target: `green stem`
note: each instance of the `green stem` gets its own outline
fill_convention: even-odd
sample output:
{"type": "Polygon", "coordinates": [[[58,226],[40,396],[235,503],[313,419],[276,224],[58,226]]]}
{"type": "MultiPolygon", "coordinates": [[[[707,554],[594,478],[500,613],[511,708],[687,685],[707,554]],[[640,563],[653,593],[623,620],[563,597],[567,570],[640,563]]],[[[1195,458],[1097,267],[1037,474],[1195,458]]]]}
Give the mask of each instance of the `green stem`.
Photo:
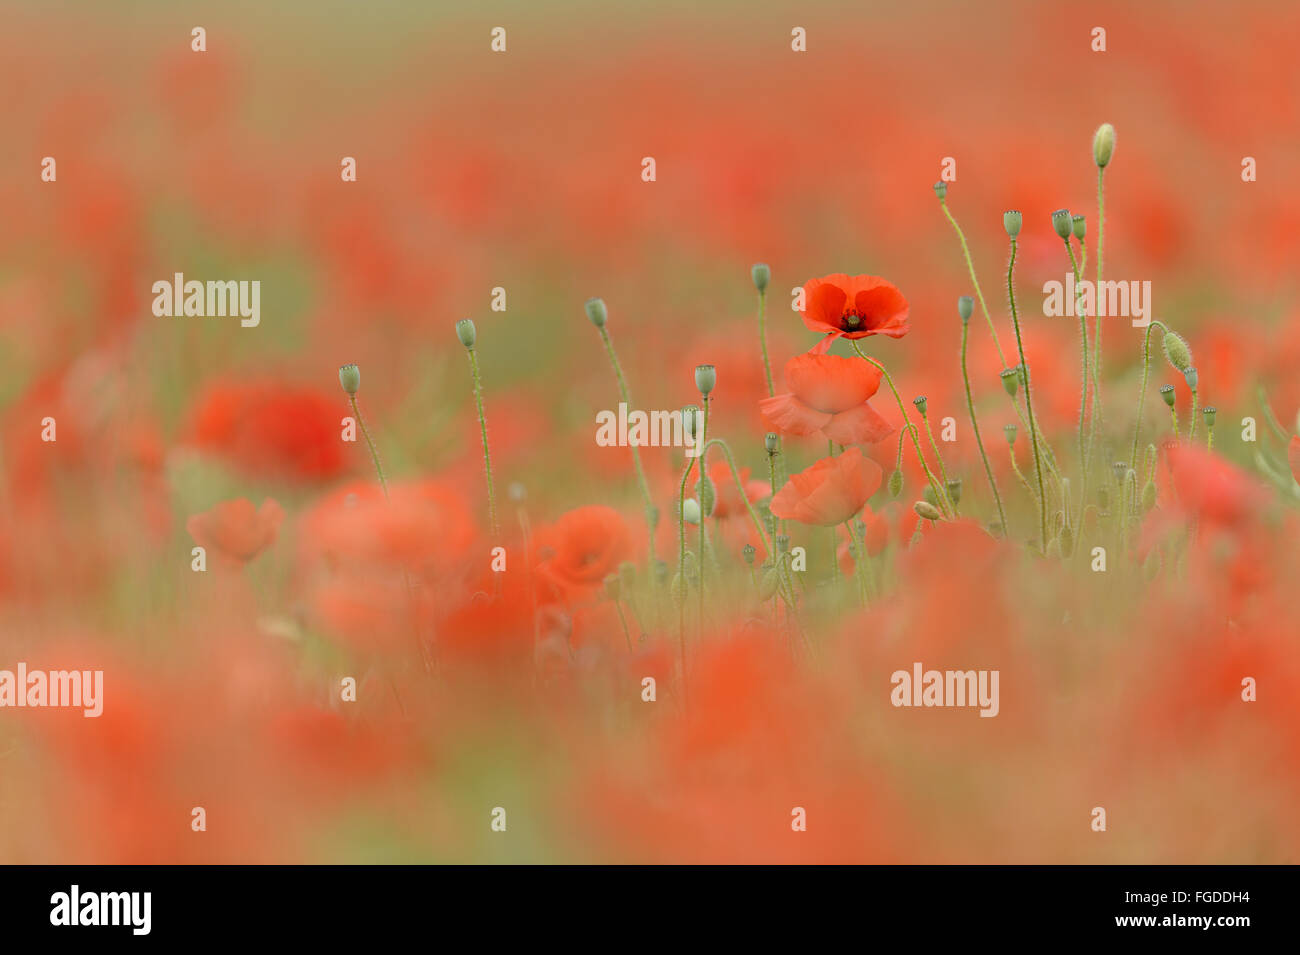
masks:
{"type": "Polygon", "coordinates": [[[389,488],[382,467],[376,446],[372,439],[363,417],[360,412],[355,394],[351,394],[349,398],[354,415],[367,444],[372,461],[377,473],[378,479],[386,500],[389,499],[389,488]]]}
{"type": "MultiPolygon", "coordinates": [[[[1150,366],[1150,350],[1152,330],[1158,326],[1162,331],[1162,336],[1168,329],[1161,321],[1153,321],[1147,327],[1144,343],[1143,372],[1137,412],[1134,437],[1130,461],[1130,466],[1136,468],[1138,448],[1140,437],[1145,396],[1148,385],[1150,366]]],[[[1177,423],[1175,418],[1175,432],[1177,429],[1177,423]]]]}
{"type": "Polygon", "coordinates": [[[972,391],[967,366],[968,322],[963,321],[961,343],[961,366],[968,408],[977,445],[997,507],[1004,537],[1008,534],[1007,520],[1000,495],[983,442],[973,402],[972,391]]]}
{"type": "MultiPolygon", "coordinates": [[[[649,533],[649,562],[648,566],[653,573],[656,558],[655,545],[655,533],[658,521],[647,479],[643,468],[638,445],[631,444],[632,455],[645,510],[649,533]]],[[[630,410],[631,404],[626,379],[606,326],[602,325],[598,329],[617,379],[621,400],[630,410]]]]}
{"type": "Polygon", "coordinates": [[[973,262],[965,236],[957,222],[947,207],[945,198],[939,200],[942,211],[954,229],[959,239],[970,277],[982,310],[991,333],[1000,359],[1003,367],[1007,367],[1005,356],[974,269],[973,262]]]}
{"type": "Polygon", "coordinates": [[[1008,269],[1008,288],[1012,321],[1015,333],[1020,363],[1024,373],[1025,399],[1039,495],[1041,547],[1046,553],[1047,537],[1046,490],[1044,485],[1037,424],[1032,405],[1032,387],[1030,367],[1026,359],[1015,301],[1014,286],[1014,267],[1017,250],[1016,239],[1010,239],[1011,253],[1008,269]]]}
{"type": "MultiPolygon", "coordinates": [[[[709,404],[708,394],[701,394],[702,412],[700,466],[700,503],[699,546],[700,565],[699,572],[699,594],[698,598],[700,631],[703,632],[705,624],[705,541],[707,515],[704,508],[703,491],[709,481],[705,464],[708,447],[707,439],[709,404]]],[[[744,484],[737,481],[737,488],[743,498],[744,495],[744,484]]],[[[713,491],[715,507],[717,493],[714,487],[713,491]]]]}
{"type": "Polygon", "coordinates": [[[1192,389],[1192,401],[1189,422],[1189,443],[1193,442],[1195,437],[1196,429],[1198,405],[1198,389],[1192,389]]]}
{"type": "Polygon", "coordinates": [[[769,359],[766,339],[765,324],[766,309],[765,304],[765,290],[759,292],[759,299],[758,318],[761,349],[769,397],[774,396],[774,382],[769,359]]]}
{"type": "Polygon", "coordinates": [[[494,540],[499,537],[493,477],[482,396],[481,376],[475,350],[470,347],[467,351],[472,372],[475,399],[480,426],[486,476],[491,534],[494,540]]]}
{"type": "MultiPolygon", "coordinates": [[[[1086,500],[1089,471],[1088,463],[1089,451],[1085,442],[1085,422],[1090,373],[1088,336],[1085,309],[1079,307],[1082,299],[1081,294],[1076,294],[1076,311],[1079,317],[1082,367],[1081,390],[1078,425],[1078,442],[1082,473],[1081,500],[1086,500]]],[[[1063,241],[1073,269],[1077,290],[1081,282],[1079,270],[1068,236],[1063,241]]]]}

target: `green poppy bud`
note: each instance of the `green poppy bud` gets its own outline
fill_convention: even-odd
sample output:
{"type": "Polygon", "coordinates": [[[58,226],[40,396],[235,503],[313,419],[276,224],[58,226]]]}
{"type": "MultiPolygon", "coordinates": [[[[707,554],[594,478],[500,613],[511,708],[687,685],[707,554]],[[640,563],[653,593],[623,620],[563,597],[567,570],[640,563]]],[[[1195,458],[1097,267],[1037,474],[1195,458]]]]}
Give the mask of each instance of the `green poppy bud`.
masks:
{"type": "Polygon", "coordinates": [[[746,544],[742,550],[742,555],[747,565],[752,566],[756,557],[756,548],[751,544],[746,544]]]}
{"type": "Polygon", "coordinates": [[[1015,239],[1021,231],[1023,222],[1023,216],[1021,212],[1017,210],[1009,210],[1004,213],[1003,221],[1004,223],[1004,228],[1010,238],[1015,239]]]}
{"type": "Polygon", "coordinates": [[[954,505],[960,503],[962,488],[962,483],[960,479],[950,479],[946,485],[947,492],[950,499],[954,505]]]}
{"type": "Polygon", "coordinates": [[[1058,236],[1064,240],[1068,240],[1072,234],[1073,228],[1071,215],[1068,209],[1058,209],[1052,213],[1052,225],[1058,236]]]}
{"type": "Polygon", "coordinates": [[[938,521],[942,519],[942,515],[936,506],[925,500],[914,502],[913,508],[916,514],[923,519],[934,521],[938,521]]]}
{"type": "Polygon", "coordinates": [[[1014,446],[1018,435],[1018,430],[1016,424],[1006,424],[1003,429],[1006,440],[1009,446],[1014,446]]]}
{"type": "Polygon", "coordinates": [[[1170,384],[1166,384],[1159,387],[1159,392],[1162,398],[1168,407],[1172,409],[1175,405],[1176,397],[1174,386],[1170,384]]]}
{"type": "Polygon", "coordinates": [[[1193,358],[1190,348],[1185,340],[1174,332],[1170,331],[1165,333],[1163,337],[1163,349],[1167,359],[1172,367],[1181,372],[1185,373],[1192,365],[1193,358]]]}
{"type": "Polygon", "coordinates": [[[891,497],[896,498],[900,495],[904,485],[904,477],[900,470],[896,469],[892,471],[888,480],[888,490],[891,497]]]}
{"type": "Polygon", "coordinates": [[[958,300],[958,311],[963,323],[968,322],[973,313],[974,301],[972,297],[968,296],[961,296],[958,300]]]}
{"type": "Polygon", "coordinates": [[[758,292],[764,293],[770,281],[770,269],[768,265],[760,263],[753,265],[751,272],[753,282],[758,292]]]}
{"type": "Polygon", "coordinates": [[[472,349],[476,341],[476,329],[472,319],[464,319],[457,322],[455,327],[457,336],[463,345],[468,349],[472,349]]]}
{"type": "Polygon", "coordinates": [[[701,522],[701,510],[699,502],[692,498],[688,498],[682,502],[682,516],[685,523],[697,525],[701,522]]]}
{"type": "Polygon", "coordinates": [[[1198,374],[1196,368],[1190,367],[1184,371],[1184,378],[1190,390],[1197,391],[1198,385],[1198,374]]]}
{"type": "Polygon", "coordinates": [[[1075,238],[1082,241],[1085,237],[1086,231],[1086,220],[1084,215],[1076,214],[1071,217],[1072,231],[1075,238]]]}
{"type": "Polygon", "coordinates": [[[1095,132],[1093,145],[1094,161],[1099,168],[1104,168],[1110,163],[1115,145],[1115,129],[1110,123],[1102,123],[1095,132]]]}
{"type": "Polygon", "coordinates": [[[772,432],[767,432],[764,439],[765,448],[769,454],[776,454],[779,449],[779,438],[777,434],[772,432]]]}
{"type": "Polygon", "coordinates": [[[942,181],[937,181],[933,187],[935,193],[938,199],[943,200],[946,198],[947,188],[947,184],[942,181]]]}
{"type": "Polygon", "coordinates": [[[924,419],[927,413],[927,400],[926,396],[918,396],[913,400],[913,404],[924,419]]]}
{"type": "Polygon", "coordinates": [[[605,326],[607,319],[607,311],[606,306],[603,300],[599,298],[590,298],[585,304],[585,308],[587,315],[592,323],[599,328],[605,326]]]}
{"type": "Polygon", "coordinates": [[[344,391],[350,395],[355,395],[359,389],[360,379],[359,367],[355,364],[349,364],[339,367],[339,377],[340,383],[344,391]]]}
{"type": "Polygon", "coordinates": [[[1004,389],[1010,397],[1015,397],[1017,393],[1020,381],[1020,375],[1017,368],[1011,367],[1003,369],[1000,376],[1004,389]]]}

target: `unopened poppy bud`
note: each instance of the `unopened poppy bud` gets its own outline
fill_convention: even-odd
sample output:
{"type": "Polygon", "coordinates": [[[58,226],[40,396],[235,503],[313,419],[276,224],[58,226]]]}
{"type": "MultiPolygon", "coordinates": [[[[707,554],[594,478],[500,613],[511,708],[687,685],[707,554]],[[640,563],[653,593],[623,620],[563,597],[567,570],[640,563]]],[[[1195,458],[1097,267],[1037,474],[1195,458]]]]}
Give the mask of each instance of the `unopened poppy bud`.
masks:
{"type": "Polygon", "coordinates": [[[960,503],[962,488],[962,483],[960,479],[952,479],[947,482],[946,487],[949,497],[954,505],[960,503]]]}
{"type": "Polygon", "coordinates": [[[1072,234],[1073,226],[1070,212],[1066,209],[1058,209],[1052,213],[1052,225],[1058,236],[1064,240],[1068,240],[1072,234]]]}
{"type": "Polygon", "coordinates": [[[1019,234],[1022,228],[1023,222],[1023,214],[1018,210],[1009,210],[1004,213],[1003,220],[1004,228],[1010,238],[1015,239],[1019,234]]]}
{"type": "Polygon", "coordinates": [[[942,181],[936,181],[933,188],[936,195],[941,201],[946,198],[947,184],[942,181]]]}
{"type": "Polygon", "coordinates": [[[707,396],[714,388],[716,384],[716,370],[714,365],[708,364],[701,364],[696,367],[695,372],[695,380],[697,388],[702,395],[707,396]]]}
{"type": "Polygon", "coordinates": [[[355,364],[347,364],[339,367],[339,377],[340,383],[344,391],[350,395],[355,395],[359,389],[360,379],[359,367],[355,364]]]}
{"type": "Polygon", "coordinates": [[[604,589],[607,596],[614,600],[618,600],[620,579],[617,574],[611,573],[604,578],[604,589]]]}
{"type": "Polygon", "coordinates": [[[1121,461],[1113,462],[1112,469],[1117,483],[1122,483],[1128,470],[1128,466],[1127,462],[1121,461]]]}
{"type": "Polygon", "coordinates": [[[694,439],[698,430],[700,415],[700,408],[696,405],[688,405],[683,408],[681,413],[683,425],[683,431],[687,437],[694,439]]]}
{"type": "Polygon", "coordinates": [[[1010,397],[1015,397],[1019,386],[1020,376],[1017,368],[1005,368],[1001,373],[1001,379],[1004,389],[1010,397]]]}
{"type": "Polygon", "coordinates": [[[916,514],[923,519],[934,521],[938,521],[942,519],[942,514],[934,505],[927,501],[918,501],[914,503],[913,508],[916,514]]]}
{"type": "Polygon", "coordinates": [[[779,449],[779,438],[777,434],[772,432],[767,432],[764,439],[765,448],[769,454],[776,454],[779,449]]]}
{"type": "Polygon", "coordinates": [[[922,417],[924,418],[927,413],[927,400],[926,396],[919,396],[913,399],[913,403],[922,417]]]}
{"type": "Polygon", "coordinates": [[[476,342],[476,329],[472,319],[462,319],[456,323],[456,334],[463,345],[468,349],[472,349],[476,342]]]}
{"type": "Polygon", "coordinates": [[[693,498],[687,498],[682,503],[682,517],[685,523],[697,525],[701,522],[701,511],[699,502],[693,498]]]}
{"type": "Polygon", "coordinates": [[[1078,214],[1074,214],[1071,219],[1072,225],[1072,231],[1075,238],[1082,241],[1085,237],[1086,231],[1086,220],[1084,215],[1078,214]]]}
{"type": "Polygon", "coordinates": [[[756,548],[751,544],[746,544],[742,550],[743,557],[747,565],[753,565],[756,557],[756,548]]]}
{"type": "Polygon", "coordinates": [[[607,319],[607,310],[603,299],[597,298],[590,298],[585,304],[585,308],[587,315],[592,323],[599,328],[605,326],[607,319]]]}
{"type": "Polygon", "coordinates": [[[1163,338],[1163,349],[1167,359],[1173,368],[1184,373],[1192,366],[1193,357],[1190,348],[1185,340],[1174,332],[1166,332],[1163,338]]]}
{"type": "Polygon", "coordinates": [[[790,539],[788,535],[777,535],[774,540],[777,552],[781,554],[787,553],[789,549],[790,539]]]}
{"type": "Polygon", "coordinates": [[[766,264],[760,263],[753,265],[751,271],[752,279],[756,288],[759,293],[764,293],[770,281],[770,267],[766,264]]]}
{"type": "Polygon", "coordinates": [[[1094,160],[1099,169],[1107,166],[1111,160],[1115,144],[1115,129],[1110,123],[1104,123],[1095,131],[1093,146],[1094,160]]]}
{"type": "Polygon", "coordinates": [[[707,476],[703,476],[698,483],[697,488],[701,508],[704,516],[710,516],[713,514],[716,497],[715,489],[713,483],[707,476]]]}
{"type": "Polygon", "coordinates": [[[1159,392],[1166,405],[1172,409],[1175,405],[1176,397],[1174,386],[1170,384],[1165,384],[1160,387],[1159,392]]]}
{"type": "Polygon", "coordinates": [[[1141,504],[1144,512],[1149,511],[1155,506],[1157,499],[1157,487],[1153,481],[1148,481],[1144,486],[1141,497],[1141,504]]]}
{"type": "Polygon", "coordinates": [[[959,315],[964,323],[969,321],[973,313],[974,301],[972,297],[968,296],[960,296],[957,304],[959,315]]]}
{"type": "Polygon", "coordinates": [[[1198,374],[1196,368],[1190,367],[1184,371],[1184,378],[1190,390],[1194,392],[1198,389],[1198,374]]]}
{"type": "Polygon", "coordinates": [[[1216,406],[1206,406],[1203,410],[1203,412],[1207,426],[1211,428],[1214,426],[1217,412],[1216,406]]]}
{"type": "Polygon", "coordinates": [[[923,496],[924,500],[934,506],[937,506],[937,496],[932,485],[927,484],[923,491],[923,496]]]}
{"type": "Polygon", "coordinates": [[[895,469],[890,475],[888,482],[888,490],[891,497],[896,498],[900,495],[904,485],[904,478],[901,470],[895,469]]]}
{"type": "Polygon", "coordinates": [[[1009,446],[1014,446],[1018,435],[1018,430],[1016,424],[1006,424],[1003,429],[1006,440],[1009,446]]]}

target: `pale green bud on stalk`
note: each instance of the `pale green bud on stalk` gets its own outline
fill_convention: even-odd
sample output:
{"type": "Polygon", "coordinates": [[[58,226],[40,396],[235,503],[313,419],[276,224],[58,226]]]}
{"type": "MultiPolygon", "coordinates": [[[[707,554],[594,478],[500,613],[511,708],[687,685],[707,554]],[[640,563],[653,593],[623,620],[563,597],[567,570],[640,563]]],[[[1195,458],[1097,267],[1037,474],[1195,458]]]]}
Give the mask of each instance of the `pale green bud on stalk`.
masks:
{"type": "Polygon", "coordinates": [[[918,501],[913,504],[913,509],[918,516],[925,520],[938,521],[942,519],[942,515],[936,506],[928,501],[918,501]]]}
{"type": "Polygon", "coordinates": [[[1072,225],[1072,232],[1075,238],[1081,241],[1085,238],[1086,230],[1086,219],[1084,215],[1078,214],[1074,214],[1071,219],[1072,225]]]}
{"type": "Polygon", "coordinates": [[[340,366],[339,373],[339,377],[340,383],[344,391],[349,395],[355,395],[359,389],[360,379],[360,375],[359,368],[355,363],[340,366]]]}
{"type": "Polygon", "coordinates": [[[948,495],[953,504],[956,505],[960,503],[962,488],[962,483],[960,479],[950,479],[946,484],[948,495]]]}
{"type": "Polygon", "coordinates": [[[603,300],[599,298],[590,298],[585,304],[586,313],[590,320],[597,328],[601,328],[606,324],[607,318],[607,309],[603,300]]]}
{"type": "Polygon", "coordinates": [[[698,525],[701,520],[701,510],[699,502],[693,498],[688,498],[682,502],[682,517],[685,522],[694,525],[698,525]]]}
{"type": "Polygon", "coordinates": [[[474,323],[471,319],[462,319],[456,323],[456,334],[462,345],[468,349],[473,349],[476,342],[476,329],[474,323]]]}
{"type": "Polygon", "coordinates": [[[1193,359],[1189,345],[1182,337],[1169,330],[1163,335],[1163,349],[1167,359],[1172,367],[1185,374],[1192,365],[1193,359]]]}
{"type": "Polygon", "coordinates": [[[1109,123],[1102,123],[1095,132],[1093,144],[1094,163],[1100,168],[1106,167],[1111,161],[1115,145],[1115,128],[1109,123]]]}
{"type": "Polygon", "coordinates": [[[896,498],[900,495],[904,485],[904,477],[900,470],[896,469],[892,471],[888,480],[888,490],[891,498],[896,498]]]}
{"type": "Polygon", "coordinates": [[[1019,234],[1022,228],[1023,222],[1023,216],[1021,212],[1017,210],[1009,210],[1004,213],[1003,220],[1004,228],[1010,238],[1015,239],[1019,234]]]}
{"type": "Polygon", "coordinates": [[[754,285],[759,293],[764,293],[766,290],[770,281],[770,269],[768,265],[760,263],[753,265],[751,272],[754,285]]]}
{"type": "Polygon", "coordinates": [[[958,300],[958,309],[959,315],[963,323],[968,323],[973,313],[974,305],[974,299],[970,296],[961,296],[958,300]]]}
{"type": "Polygon", "coordinates": [[[695,372],[695,380],[697,389],[702,395],[706,396],[711,393],[716,384],[716,370],[714,365],[710,364],[701,364],[696,367],[695,372]]]}
{"type": "Polygon", "coordinates": [[[1157,500],[1157,487],[1153,481],[1149,481],[1144,485],[1141,497],[1141,505],[1144,512],[1148,512],[1155,507],[1157,500]]]}
{"type": "Polygon", "coordinates": [[[1004,368],[1000,375],[1003,387],[1006,392],[1010,397],[1015,398],[1018,391],[1020,380],[1020,375],[1018,369],[1014,367],[1004,368]]]}
{"type": "Polygon", "coordinates": [[[1058,209],[1052,213],[1052,225],[1058,236],[1067,241],[1071,237],[1073,230],[1072,219],[1069,210],[1065,209],[1058,209]]]}

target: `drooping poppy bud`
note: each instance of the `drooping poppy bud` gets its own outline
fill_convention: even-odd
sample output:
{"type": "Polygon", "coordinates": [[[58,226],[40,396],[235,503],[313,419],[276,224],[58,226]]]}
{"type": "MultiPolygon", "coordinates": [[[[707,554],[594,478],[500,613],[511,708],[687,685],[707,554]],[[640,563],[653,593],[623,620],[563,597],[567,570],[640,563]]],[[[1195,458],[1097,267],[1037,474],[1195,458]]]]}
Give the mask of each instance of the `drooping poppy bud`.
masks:
{"type": "Polygon", "coordinates": [[[934,505],[927,501],[916,501],[913,506],[915,513],[920,517],[927,520],[936,521],[942,520],[942,514],[934,505]]]}
{"type": "Polygon", "coordinates": [[[1186,341],[1176,333],[1170,331],[1163,334],[1163,349],[1167,359],[1172,367],[1185,374],[1192,365],[1193,358],[1190,348],[1186,341]]]}
{"type": "Polygon", "coordinates": [[[890,475],[888,482],[888,490],[891,497],[896,498],[900,495],[904,485],[904,478],[901,470],[895,469],[890,475]]]}

